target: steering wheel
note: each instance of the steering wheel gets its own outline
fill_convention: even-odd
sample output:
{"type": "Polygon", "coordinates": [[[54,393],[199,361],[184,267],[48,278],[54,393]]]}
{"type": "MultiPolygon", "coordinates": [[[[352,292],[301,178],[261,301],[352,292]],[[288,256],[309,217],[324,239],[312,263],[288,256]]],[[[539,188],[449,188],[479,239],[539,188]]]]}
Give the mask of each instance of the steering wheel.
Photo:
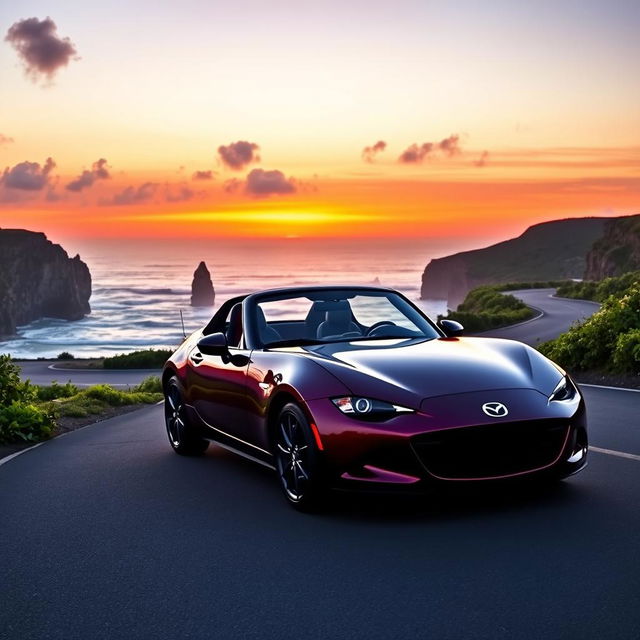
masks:
{"type": "Polygon", "coordinates": [[[365,336],[372,336],[376,329],[383,326],[397,326],[394,322],[390,321],[380,321],[375,323],[368,328],[365,333],[365,336]]]}

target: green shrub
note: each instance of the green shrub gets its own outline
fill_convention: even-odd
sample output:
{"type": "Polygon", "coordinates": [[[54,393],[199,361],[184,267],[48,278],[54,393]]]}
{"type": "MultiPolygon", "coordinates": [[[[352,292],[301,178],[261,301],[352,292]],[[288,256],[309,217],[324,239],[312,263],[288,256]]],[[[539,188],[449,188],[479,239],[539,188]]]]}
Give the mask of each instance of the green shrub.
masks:
{"type": "Polygon", "coordinates": [[[518,282],[494,285],[493,285],[496,290],[501,291],[528,289],[555,288],[568,282],[564,280],[553,280],[551,281],[518,282]]]}
{"type": "Polygon", "coordinates": [[[54,418],[51,412],[44,408],[30,404],[14,401],[9,404],[0,407],[0,444],[8,443],[17,441],[36,442],[50,436],[55,426],[54,418]]]}
{"type": "Polygon", "coordinates": [[[78,393],[79,391],[78,387],[70,382],[64,384],[60,384],[54,381],[50,386],[39,386],[35,387],[36,391],[36,396],[39,401],[49,401],[61,398],[68,398],[78,393]]]}
{"type": "Polygon", "coordinates": [[[168,350],[160,350],[150,349],[148,350],[138,351],[127,354],[121,354],[114,356],[105,358],[103,366],[107,369],[161,369],[173,351],[168,350]]]}
{"type": "Polygon", "coordinates": [[[15,402],[32,402],[35,398],[35,389],[28,381],[22,382],[20,378],[20,369],[11,359],[10,355],[2,354],[0,357],[0,406],[7,406],[15,402]]]}
{"type": "Polygon", "coordinates": [[[148,379],[130,391],[117,390],[107,384],[97,385],[81,391],[71,397],[62,399],[57,403],[56,412],[58,416],[83,417],[101,413],[110,407],[117,407],[141,404],[152,404],[161,400],[163,396],[161,392],[154,392],[149,390],[154,384],[148,379]],[[144,386],[145,390],[140,390],[139,386],[144,386]]]}
{"type": "MultiPolygon", "coordinates": [[[[468,293],[463,303],[459,305],[455,312],[449,312],[447,318],[461,323],[468,332],[480,332],[524,321],[532,317],[535,313],[520,300],[511,295],[505,295],[499,291],[500,285],[489,285],[475,288],[468,293]]],[[[522,285],[522,283],[516,283],[514,287],[522,285]]]]}
{"type": "Polygon", "coordinates": [[[70,353],[65,351],[57,355],[57,360],[58,360],[68,361],[76,359],[74,355],[70,353]]]}
{"type": "Polygon", "coordinates": [[[125,392],[119,391],[106,384],[94,385],[81,393],[87,397],[100,401],[101,401],[108,405],[115,406],[119,406],[128,402],[124,401],[125,392]]]}
{"type": "Polygon", "coordinates": [[[597,301],[604,302],[610,295],[621,296],[633,285],[640,282],[640,272],[635,271],[627,273],[617,277],[611,277],[598,281],[567,282],[557,288],[557,296],[564,297],[597,301]]]}
{"type": "Polygon", "coordinates": [[[597,283],[592,281],[584,281],[582,282],[567,282],[557,288],[556,295],[560,297],[588,300],[595,300],[597,283]]]}
{"type": "Polygon", "coordinates": [[[162,393],[163,392],[161,380],[158,376],[149,376],[138,385],[131,390],[135,392],[158,393],[162,393]]]}
{"type": "Polygon", "coordinates": [[[85,395],[82,392],[76,396],[65,400],[57,404],[55,411],[57,417],[67,417],[80,418],[103,413],[109,405],[103,401],[92,398],[85,395]]]}
{"type": "Polygon", "coordinates": [[[634,329],[619,336],[613,354],[613,365],[616,370],[625,373],[636,373],[640,372],[640,329],[634,329]]]}
{"type": "Polygon", "coordinates": [[[556,339],[539,345],[539,350],[565,368],[580,370],[600,369],[615,372],[640,373],[640,362],[637,358],[638,354],[638,330],[640,330],[640,284],[635,284],[629,288],[625,294],[619,297],[611,296],[606,300],[600,310],[580,325],[576,325],[556,339]]]}

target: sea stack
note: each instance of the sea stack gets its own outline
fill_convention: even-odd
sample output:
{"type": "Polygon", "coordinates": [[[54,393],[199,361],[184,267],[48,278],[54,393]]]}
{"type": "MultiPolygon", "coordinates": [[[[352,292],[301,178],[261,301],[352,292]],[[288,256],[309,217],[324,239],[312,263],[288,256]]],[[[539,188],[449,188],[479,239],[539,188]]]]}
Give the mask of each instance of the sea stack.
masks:
{"type": "Polygon", "coordinates": [[[204,261],[201,261],[194,273],[192,284],[191,306],[198,307],[213,306],[215,298],[215,292],[209,271],[204,261]]]}

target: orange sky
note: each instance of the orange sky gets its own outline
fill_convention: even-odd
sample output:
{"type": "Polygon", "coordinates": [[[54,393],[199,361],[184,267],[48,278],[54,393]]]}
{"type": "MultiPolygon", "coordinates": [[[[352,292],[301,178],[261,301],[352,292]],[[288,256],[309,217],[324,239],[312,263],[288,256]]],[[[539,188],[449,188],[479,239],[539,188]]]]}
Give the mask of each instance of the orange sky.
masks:
{"type": "MultiPolygon", "coordinates": [[[[315,237],[320,236],[477,237],[480,243],[514,235],[533,222],[569,216],[630,214],[640,212],[640,83],[636,82],[640,46],[634,26],[640,16],[637,3],[625,3],[614,13],[607,2],[523,5],[498,0],[483,8],[473,1],[443,4],[404,0],[400,12],[380,0],[307,4],[243,0],[228,6],[192,0],[171,6],[136,0],[120,7],[117,17],[107,6],[87,6],[71,0],[56,4],[49,36],[67,48],[57,60],[35,60],[19,52],[30,41],[11,36],[0,45],[3,97],[0,105],[0,226],[39,229],[57,238],[144,237],[315,237]],[[239,140],[251,143],[249,153],[233,164],[220,148],[236,153],[239,140]],[[365,158],[362,151],[379,141],[386,143],[365,158]],[[194,180],[195,172],[210,172],[210,180],[194,180]],[[137,16],[154,16],[138,25],[137,16]]],[[[43,20],[50,10],[40,2],[28,0],[19,6],[0,7],[0,29],[5,33],[31,15],[43,20]]]]}

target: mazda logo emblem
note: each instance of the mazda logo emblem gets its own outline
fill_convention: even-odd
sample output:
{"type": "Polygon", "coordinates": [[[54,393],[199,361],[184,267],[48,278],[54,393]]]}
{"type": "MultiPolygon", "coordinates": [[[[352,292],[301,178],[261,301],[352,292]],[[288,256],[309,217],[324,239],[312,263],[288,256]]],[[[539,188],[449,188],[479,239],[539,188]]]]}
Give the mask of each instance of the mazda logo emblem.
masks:
{"type": "Polygon", "coordinates": [[[504,417],[508,415],[508,411],[507,407],[503,404],[499,402],[489,402],[482,405],[482,409],[485,414],[491,417],[504,417]]]}

